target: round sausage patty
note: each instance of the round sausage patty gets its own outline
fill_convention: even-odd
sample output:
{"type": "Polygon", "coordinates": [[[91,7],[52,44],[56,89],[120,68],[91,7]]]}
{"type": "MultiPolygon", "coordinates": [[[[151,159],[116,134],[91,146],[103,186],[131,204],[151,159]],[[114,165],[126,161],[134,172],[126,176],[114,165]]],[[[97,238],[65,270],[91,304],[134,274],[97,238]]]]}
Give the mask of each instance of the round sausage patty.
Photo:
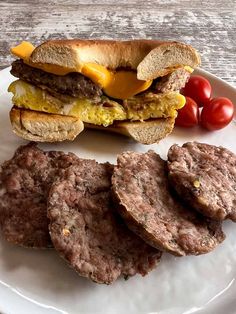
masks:
{"type": "Polygon", "coordinates": [[[149,246],[127,228],[121,219],[114,210],[114,206],[111,197],[111,178],[113,167],[109,164],[99,164],[93,160],[87,160],[81,159],[62,173],[58,181],[53,184],[48,201],[48,216],[50,220],[50,235],[55,248],[63,258],[67,260],[72,267],[82,276],[90,278],[93,282],[109,284],[116,280],[119,275],[131,276],[137,273],[144,275],[155,267],[161,256],[161,252],[149,246]]]}
{"type": "Polygon", "coordinates": [[[236,155],[224,148],[211,145],[194,142],[189,142],[180,147],[177,145],[173,145],[168,152],[168,158],[169,178],[171,183],[179,195],[185,199],[193,207],[204,215],[217,220],[231,219],[236,222],[236,155]]]}
{"type": "Polygon", "coordinates": [[[204,218],[195,211],[183,206],[178,200],[171,195],[168,184],[167,167],[166,162],[161,159],[154,151],[150,151],[144,154],[132,152],[125,152],[118,156],[118,164],[115,168],[112,180],[114,195],[119,203],[119,211],[130,228],[148,243],[154,247],[162,249],[176,255],[185,255],[190,254],[197,255],[209,252],[215,248],[225,237],[221,229],[221,224],[204,218]]]}
{"type": "Polygon", "coordinates": [[[67,155],[61,152],[44,152],[38,148],[34,142],[17,149],[12,159],[3,163],[0,169],[0,221],[1,231],[5,239],[12,243],[28,247],[37,247],[42,248],[52,246],[48,230],[47,207],[47,195],[52,182],[59,171],[59,169],[70,165],[76,156],[72,154],[67,155]]]}

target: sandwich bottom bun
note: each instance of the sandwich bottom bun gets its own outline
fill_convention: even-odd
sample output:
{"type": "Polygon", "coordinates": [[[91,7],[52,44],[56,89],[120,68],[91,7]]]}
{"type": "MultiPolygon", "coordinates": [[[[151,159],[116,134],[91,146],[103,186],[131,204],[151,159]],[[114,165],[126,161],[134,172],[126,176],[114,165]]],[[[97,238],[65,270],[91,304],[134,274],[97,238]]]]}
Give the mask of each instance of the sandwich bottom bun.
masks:
{"type": "Polygon", "coordinates": [[[117,122],[110,126],[106,127],[85,123],[85,128],[95,129],[112,132],[118,133],[132,138],[136,141],[143,144],[151,144],[158,143],[162,139],[172,132],[175,122],[175,118],[157,118],[159,119],[154,119],[141,122],[140,121],[130,122],[132,121],[117,122]]]}
{"type": "Polygon", "coordinates": [[[85,126],[86,128],[118,133],[130,137],[136,141],[143,144],[150,144],[157,143],[162,139],[172,132],[176,118],[159,118],[141,122],[139,121],[133,122],[129,121],[115,122],[113,125],[106,127],[85,123],[75,117],[63,115],[53,114],[29,110],[16,107],[13,107],[10,112],[10,119],[14,133],[19,136],[27,140],[39,142],[57,142],[67,140],[74,140],[78,134],[82,132],[85,126]]]}
{"type": "Polygon", "coordinates": [[[10,119],[14,133],[19,136],[27,140],[41,142],[55,142],[67,140],[74,140],[78,134],[82,132],[84,128],[83,122],[77,118],[69,116],[65,116],[34,111],[13,107],[10,112],[10,119]]]}

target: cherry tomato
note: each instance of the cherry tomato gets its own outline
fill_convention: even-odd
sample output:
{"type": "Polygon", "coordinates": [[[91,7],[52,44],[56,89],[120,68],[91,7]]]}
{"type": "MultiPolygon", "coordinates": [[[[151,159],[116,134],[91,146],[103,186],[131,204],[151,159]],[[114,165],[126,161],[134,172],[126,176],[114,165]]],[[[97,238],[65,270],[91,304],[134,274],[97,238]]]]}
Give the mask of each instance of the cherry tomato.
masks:
{"type": "Polygon", "coordinates": [[[211,97],[212,89],[210,84],[208,80],[205,78],[201,76],[191,76],[189,80],[181,91],[181,93],[185,96],[191,97],[198,105],[200,107],[204,106],[204,104],[208,102],[211,97]]]}
{"type": "Polygon", "coordinates": [[[186,127],[192,127],[198,124],[199,116],[199,110],[198,106],[194,100],[188,97],[184,97],[186,98],[186,103],[184,107],[179,110],[178,111],[178,115],[175,121],[175,123],[177,126],[186,127]]]}
{"type": "Polygon", "coordinates": [[[234,106],[232,102],[227,98],[223,97],[216,97],[218,98],[213,98],[210,102],[203,107],[201,114],[201,125],[205,128],[209,130],[217,130],[223,128],[230,123],[233,118],[234,112],[234,106]]]}

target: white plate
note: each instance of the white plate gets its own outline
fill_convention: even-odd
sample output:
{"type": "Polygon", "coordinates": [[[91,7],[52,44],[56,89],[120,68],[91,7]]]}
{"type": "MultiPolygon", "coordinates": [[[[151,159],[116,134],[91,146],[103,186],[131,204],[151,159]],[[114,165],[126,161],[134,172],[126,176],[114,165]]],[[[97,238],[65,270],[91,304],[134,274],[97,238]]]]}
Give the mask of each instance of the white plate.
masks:
{"type": "MultiPolygon", "coordinates": [[[[155,270],[145,277],[137,276],[131,278],[127,281],[120,279],[111,286],[99,285],[80,277],[61,260],[53,250],[34,250],[22,248],[5,243],[3,239],[0,240],[0,312],[12,314],[71,313],[77,314],[82,313],[133,313],[184,314],[197,313],[234,314],[236,310],[236,285],[235,281],[236,273],[236,226],[231,222],[225,222],[224,229],[228,238],[215,251],[204,256],[176,258],[165,253],[159,266],[155,270]]],[[[216,132],[207,132],[199,128],[191,129],[177,129],[159,144],[147,146],[137,144],[128,139],[123,137],[90,131],[83,132],[75,141],[51,145],[39,145],[45,149],[55,149],[74,152],[82,157],[95,158],[99,161],[106,161],[115,162],[117,154],[125,150],[131,150],[144,152],[151,148],[159,153],[165,159],[168,148],[174,143],[182,144],[187,141],[195,140],[212,144],[221,145],[230,149],[236,153],[236,125],[234,120],[227,128],[216,132]]],[[[10,158],[17,147],[25,142],[12,134],[8,114],[11,105],[11,96],[7,92],[7,87],[13,79],[9,73],[9,68],[0,72],[0,162],[10,158]]],[[[216,95],[229,97],[236,105],[236,90],[223,81],[202,70],[198,72],[210,80],[216,95]]]]}

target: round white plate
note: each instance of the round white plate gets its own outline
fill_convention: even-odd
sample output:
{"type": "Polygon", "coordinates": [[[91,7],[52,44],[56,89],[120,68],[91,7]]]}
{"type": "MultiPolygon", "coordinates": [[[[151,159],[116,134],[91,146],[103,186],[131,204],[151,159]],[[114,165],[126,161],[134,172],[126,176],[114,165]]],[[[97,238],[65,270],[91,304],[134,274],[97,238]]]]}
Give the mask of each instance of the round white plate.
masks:
{"type": "MultiPolygon", "coordinates": [[[[236,310],[236,281],[236,225],[227,221],[223,226],[227,238],[214,252],[202,256],[177,258],[165,253],[160,264],[156,269],[144,278],[138,275],[126,281],[121,278],[111,286],[99,285],[79,276],[52,250],[40,250],[26,249],[11,245],[0,239],[0,312],[10,314],[68,313],[75,314],[81,313],[134,314],[142,313],[175,314],[205,313],[210,314],[234,314],[236,310]]],[[[174,143],[182,144],[187,141],[198,141],[227,147],[236,153],[236,124],[234,120],[227,128],[216,132],[207,132],[197,127],[193,129],[184,129],[176,128],[173,133],[159,144],[146,146],[135,143],[124,137],[91,131],[84,132],[73,142],[55,144],[39,145],[46,150],[53,149],[71,151],[82,157],[89,158],[95,158],[99,161],[109,161],[115,163],[117,154],[126,150],[145,152],[149,149],[153,149],[165,159],[168,148],[174,143]]],[[[8,85],[14,79],[9,73],[9,68],[0,72],[0,163],[10,158],[17,147],[26,142],[14,135],[11,130],[8,115],[11,105],[11,96],[7,92],[8,85]]],[[[216,95],[229,97],[236,105],[236,90],[223,81],[204,71],[200,70],[198,72],[210,80],[216,95]]]]}

